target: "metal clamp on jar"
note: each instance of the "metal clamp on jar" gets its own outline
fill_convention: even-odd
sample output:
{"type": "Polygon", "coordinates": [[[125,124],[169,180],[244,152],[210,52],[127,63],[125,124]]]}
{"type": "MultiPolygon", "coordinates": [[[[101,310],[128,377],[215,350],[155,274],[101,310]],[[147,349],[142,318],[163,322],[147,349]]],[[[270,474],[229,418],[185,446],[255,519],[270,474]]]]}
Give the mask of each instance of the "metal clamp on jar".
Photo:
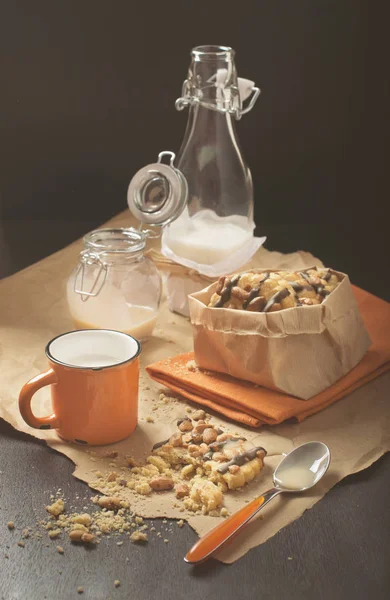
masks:
{"type": "Polygon", "coordinates": [[[69,309],[76,329],[89,329],[100,328],[117,330],[130,334],[141,341],[148,338],[152,333],[157,317],[161,296],[161,279],[158,271],[153,262],[144,256],[144,250],[146,243],[146,234],[131,228],[118,228],[114,229],[98,229],[84,236],[84,249],[80,254],[80,258],[67,283],[67,297],[69,309]]]}

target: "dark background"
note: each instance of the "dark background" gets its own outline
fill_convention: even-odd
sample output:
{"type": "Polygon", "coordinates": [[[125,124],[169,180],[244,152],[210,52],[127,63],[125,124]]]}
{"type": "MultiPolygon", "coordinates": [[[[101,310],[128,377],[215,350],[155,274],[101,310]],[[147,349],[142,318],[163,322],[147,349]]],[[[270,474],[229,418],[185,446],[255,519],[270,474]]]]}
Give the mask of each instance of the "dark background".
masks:
{"type": "Polygon", "coordinates": [[[245,0],[241,2],[170,0],[159,2],[76,0],[2,0],[0,24],[0,96],[1,118],[0,145],[0,214],[3,221],[0,246],[11,258],[11,267],[3,267],[3,275],[27,264],[19,248],[30,246],[29,262],[44,256],[37,239],[44,236],[52,252],[126,207],[127,184],[136,170],[154,160],[161,149],[178,150],[186,124],[186,111],[178,113],[173,109],[189,64],[189,51],[195,44],[230,44],[236,51],[238,73],[255,81],[263,91],[254,110],[238,124],[239,137],[254,178],[257,232],[268,235],[267,248],[285,251],[308,249],[330,266],[349,272],[354,282],[386,298],[388,285],[380,275],[387,231],[384,217],[389,200],[387,165],[389,82],[386,3],[357,0],[245,0]],[[359,255],[359,268],[352,270],[355,255],[359,255]],[[43,230],[43,220],[51,226],[43,230]]]}
{"type": "MultiPolygon", "coordinates": [[[[238,124],[240,140],[254,177],[257,231],[268,236],[267,248],[285,251],[307,249],[327,263],[349,273],[354,283],[390,300],[388,269],[388,222],[385,218],[389,201],[387,150],[389,139],[389,63],[387,2],[355,0],[256,0],[135,2],[130,0],[0,0],[0,277],[10,274],[60,248],[126,207],[127,184],[137,169],[152,161],[162,149],[177,150],[185,130],[186,115],[173,109],[188,67],[190,47],[200,44],[226,44],[236,48],[238,73],[257,82],[263,92],[254,110],[238,124]]],[[[128,565],[112,539],[93,552],[66,547],[64,558],[43,544],[30,543],[22,550],[15,542],[21,531],[9,532],[3,524],[12,517],[20,528],[34,513],[40,518],[49,493],[61,486],[73,501],[87,493],[85,485],[73,479],[71,463],[33,438],[18,433],[1,420],[0,429],[0,480],[0,594],[1,600],[75,598],[77,585],[85,585],[85,598],[96,600],[112,598],[171,599],[225,598],[307,600],[383,599],[389,597],[389,454],[364,471],[343,480],[309,512],[230,568],[212,560],[198,569],[189,568],[181,559],[197,536],[187,527],[177,529],[169,544],[150,541],[148,549],[130,547],[128,565]],[[112,581],[118,577],[123,584],[114,591],[112,581]]]]}

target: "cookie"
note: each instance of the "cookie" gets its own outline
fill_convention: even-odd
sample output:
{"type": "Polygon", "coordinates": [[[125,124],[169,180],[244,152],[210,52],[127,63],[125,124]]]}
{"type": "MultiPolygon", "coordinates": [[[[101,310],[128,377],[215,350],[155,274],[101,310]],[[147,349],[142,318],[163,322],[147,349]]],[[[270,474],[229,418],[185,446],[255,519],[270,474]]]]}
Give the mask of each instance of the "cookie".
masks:
{"type": "Polygon", "coordinates": [[[211,298],[208,306],[215,308],[227,308],[257,312],[273,312],[296,307],[318,305],[336,288],[340,281],[339,276],[329,268],[320,268],[316,268],[299,271],[261,272],[251,271],[220,277],[216,290],[211,298]]]}

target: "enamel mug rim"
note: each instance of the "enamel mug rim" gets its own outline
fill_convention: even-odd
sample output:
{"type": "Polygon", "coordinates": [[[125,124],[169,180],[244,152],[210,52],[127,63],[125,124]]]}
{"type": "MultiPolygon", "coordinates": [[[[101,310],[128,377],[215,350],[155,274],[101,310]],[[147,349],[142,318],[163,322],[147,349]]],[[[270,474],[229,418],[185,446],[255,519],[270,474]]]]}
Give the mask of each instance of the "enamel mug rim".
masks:
{"type": "Polygon", "coordinates": [[[45,353],[48,359],[52,362],[66,368],[81,370],[99,371],[108,369],[112,369],[128,363],[138,358],[142,350],[141,342],[129,334],[119,331],[111,329],[98,329],[80,329],[63,333],[56,336],[48,342],[45,348],[45,353]],[[89,336],[93,336],[102,333],[112,333],[119,337],[125,336],[135,342],[136,346],[135,352],[127,359],[105,365],[91,367],[93,366],[76,365],[69,362],[63,361],[53,355],[51,348],[52,344],[61,338],[73,335],[81,334],[79,333],[85,333],[89,336]]]}

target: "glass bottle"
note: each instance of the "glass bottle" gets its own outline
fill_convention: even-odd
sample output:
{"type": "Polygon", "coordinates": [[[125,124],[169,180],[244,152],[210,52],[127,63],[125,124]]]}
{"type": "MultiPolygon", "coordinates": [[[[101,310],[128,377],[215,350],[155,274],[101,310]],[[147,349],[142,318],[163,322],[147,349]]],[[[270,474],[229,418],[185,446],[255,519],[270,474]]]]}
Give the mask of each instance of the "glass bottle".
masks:
{"type": "Polygon", "coordinates": [[[234,121],[252,108],[260,91],[249,82],[249,94],[239,89],[239,81],[245,86],[246,80],[238,80],[234,60],[234,50],[228,47],[216,46],[199,46],[192,50],[188,77],[183,86],[182,97],[176,101],[178,111],[189,105],[189,116],[183,143],[174,164],[184,176],[188,185],[188,198],[186,207],[178,218],[164,228],[162,241],[176,256],[180,263],[180,258],[207,265],[218,263],[244,246],[253,236],[253,189],[250,171],[244,160],[237,137],[234,121]],[[255,92],[248,106],[243,109],[243,98],[255,92]]]}
{"type": "Polygon", "coordinates": [[[68,306],[76,329],[102,328],[118,330],[132,335],[139,340],[144,340],[151,335],[156,321],[161,297],[161,277],[153,262],[143,255],[147,237],[143,233],[132,228],[97,229],[84,236],[84,248],[80,255],[79,260],[67,283],[67,294],[68,306]]]}

